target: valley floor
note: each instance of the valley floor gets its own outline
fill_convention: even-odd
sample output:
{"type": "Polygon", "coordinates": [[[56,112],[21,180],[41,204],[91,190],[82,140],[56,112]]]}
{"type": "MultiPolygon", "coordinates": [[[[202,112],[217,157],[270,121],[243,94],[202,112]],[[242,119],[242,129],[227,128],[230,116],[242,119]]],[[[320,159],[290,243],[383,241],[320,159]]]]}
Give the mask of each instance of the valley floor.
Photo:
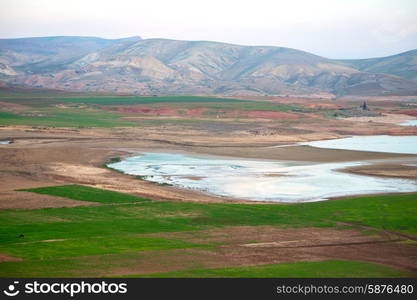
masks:
{"type": "MultiPolygon", "coordinates": [[[[11,140],[11,144],[0,144],[0,277],[142,276],[153,277],[250,277],[254,274],[259,277],[388,277],[417,276],[417,194],[380,195],[292,205],[264,203],[219,197],[199,192],[160,185],[108,169],[104,165],[112,159],[132,155],[141,151],[163,151],[264,159],[320,162],[371,161],[372,165],[353,168],[346,171],[363,174],[417,178],[415,163],[417,155],[396,154],[322,149],[305,146],[285,146],[290,143],[347,136],[351,134],[417,134],[417,128],[405,128],[388,123],[351,121],[331,119],[316,122],[309,118],[287,126],[264,118],[245,119],[243,124],[234,120],[213,121],[193,120],[193,126],[168,123],[154,116],[161,123],[142,126],[127,126],[104,123],[103,127],[40,126],[26,123],[26,118],[5,114],[1,120],[6,122],[0,129],[0,140],[11,140]],[[253,131],[251,123],[261,128],[253,131]]],[[[104,122],[117,122],[106,114],[104,122]]],[[[37,122],[38,115],[27,120],[37,122]]],[[[147,116],[134,117],[146,121],[147,116]]]]}
{"type": "Polygon", "coordinates": [[[270,148],[266,145],[250,147],[246,146],[222,147],[185,145],[181,141],[92,136],[88,134],[77,134],[40,131],[33,133],[30,129],[2,128],[1,137],[13,137],[13,143],[1,147],[0,217],[2,221],[1,277],[62,276],[209,276],[248,276],[253,273],[261,277],[278,276],[374,276],[415,276],[417,269],[416,243],[417,239],[415,195],[358,198],[350,204],[348,199],[301,205],[255,204],[251,201],[228,199],[151,183],[103,167],[110,158],[131,155],[134,151],[170,149],[174,151],[264,158],[323,161],[386,159],[414,160],[415,156],[391,154],[319,149],[301,146],[270,148]],[[39,193],[26,189],[74,184],[125,193],[139,197],[137,203],[99,203],[97,193],[84,198],[51,192],[39,193]],[[294,265],[295,270],[301,266],[300,273],[294,272],[290,264],[281,270],[281,263],[305,262],[307,265],[294,265]],[[352,269],[340,268],[344,261],[359,261],[352,269]],[[380,205],[390,205],[393,201],[395,208],[381,210],[380,205]],[[266,266],[261,270],[251,270],[252,266],[266,266]],[[359,262],[368,262],[376,265],[363,265],[359,262]],[[402,212],[408,209],[405,219],[402,212]],[[152,201],[141,202],[145,198],[152,201]]]}

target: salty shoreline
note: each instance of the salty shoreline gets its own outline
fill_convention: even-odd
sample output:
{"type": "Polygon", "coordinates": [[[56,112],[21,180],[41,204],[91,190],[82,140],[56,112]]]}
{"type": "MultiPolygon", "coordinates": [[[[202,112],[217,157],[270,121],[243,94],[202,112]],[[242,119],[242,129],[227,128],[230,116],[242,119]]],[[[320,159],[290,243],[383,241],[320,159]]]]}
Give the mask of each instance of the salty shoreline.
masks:
{"type": "MultiPolygon", "coordinates": [[[[3,128],[0,132],[0,138],[13,137],[15,143],[1,146],[0,151],[3,158],[0,164],[1,173],[0,178],[0,208],[33,208],[78,205],[77,203],[64,202],[56,196],[54,201],[45,202],[39,196],[28,193],[16,192],[15,189],[28,188],[52,185],[75,184],[81,184],[128,193],[163,201],[186,201],[210,203],[277,203],[268,201],[256,201],[218,197],[200,192],[192,191],[154,184],[104,168],[103,165],[112,157],[118,157],[131,156],[142,151],[150,152],[165,151],[176,153],[184,153],[221,156],[226,157],[306,162],[338,162],[361,161],[375,161],[378,165],[383,160],[390,161],[399,160],[412,162],[417,159],[417,155],[407,154],[382,153],[325,149],[302,146],[282,147],[278,148],[229,145],[225,147],[208,147],[172,144],[167,145],[164,141],[133,139],[123,136],[104,136],[96,132],[86,131],[80,133],[59,131],[52,133],[41,132],[42,134],[3,128]],[[11,201],[21,194],[21,202],[11,201]]],[[[362,170],[363,175],[391,176],[392,170],[376,166],[382,170],[377,174],[367,174],[368,170],[362,170]]],[[[274,141],[270,146],[277,144],[281,141],[274,141]]],[[[345,170],[354,173],[358,170],[345,170]]],[[[415,179],[414,175],[406,178],[415,179]]]]}

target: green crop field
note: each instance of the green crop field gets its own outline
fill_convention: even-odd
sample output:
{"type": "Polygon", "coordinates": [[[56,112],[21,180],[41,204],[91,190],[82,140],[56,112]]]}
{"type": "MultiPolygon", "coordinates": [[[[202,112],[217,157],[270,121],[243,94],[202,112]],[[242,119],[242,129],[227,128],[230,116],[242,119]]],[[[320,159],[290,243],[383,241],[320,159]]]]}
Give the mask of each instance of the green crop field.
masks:
{"type": "Polygon", "coordinates": [[[125,127],[138,126],[138,123],[127,121],[120,118],[127,115],[123,115],[99,110],[89,110],[73,108],[64,109],[56,108],[40,108],[35,111],[20,112],[20,114],[0,111],[0,125],[22,125],[35,126],[58,127],[125,127]]]}
{"type": "Polygon", "coordinates": [[[63,103],[52,98],[44,97],[46,98],[40,98],[36,97],[32,96],[34,97],[8,97],[4,98],[0,97],[0,101],[6,103],[22,105],[27,106],[31,108],[38,108],[51,107],[63,103]]]}
{"type": "Polygon", "coordinates": [[[227,98],[206,97],[192,96],[166,96],[164,97],[78,97],[60,98],[56,98],[56,100],[69,103],[97,104],[98,105],[135,105],[144,104],[163,103],[167,104],[174,103],[248,103],[254,101],[247,100],[227,98]]]}
{"type": "Polygon", "coordinates": [[[402,272],[386,266],[371,263],[363,262],[340,260],[328,260],[330,261],[288,263],[235,268],[203,269],[197,269],[164,273],[159,273],[144,275],[128,276],[126,277],[159,278],[231,278],[235,277],[254,278],[304,278],[308,277],[323,278],[342,278],[346,277],[350,278],[355,277],[355,278],[366,277],[374,278],[393,277],[402,277],[413,276],[407,272],[402,272]]]}
{"type": "MultiPolygon", "coordinates": [[[[204,204],[181,202],[146,201],[142,198],[110,191],[75,185],[70,185],[24,190],[37,193],[64,197],[70,199],[97,202],[96,206],[86,206],[24,210],[0,210],[0,252],[23,260],[0,262],[0,277],[39,276],[69,276],[106,274],[107,268],[128,264],[132,260],[140,260],[143,254],[151,250],[186,249],[197,248],[210,249],[220,244],[194,243],[183,239],[152,236],[148,234],[191,231],[245,225],[251,226],[268,225],[286,228],[291,227],[340,227],[342,222],[408,233],[417,233],[417,194],[363,197],[323,202],[298,204],[294,205],[244,204],[204,204]],[[20,238],[19,234],[24,234],[24,239],[20,238]]],[[[199,270],[188,273],[176,273],[172,276],[246,276],[250,269],[232,270],[199,270]]],[[[278,265],[259,269],[259,276],[288,276],[288,267],[278,265]]],[[[358,265],[355,272],[347,268],[344,274],[342,265],[336,264],[334,270],[324,274],[331,276],[355,276],[363,271],[365,265],[358,265]]],[[[365,274],[380,276],[397,276],[395,272],[375,267],[365,274]]],[[[317,276],[308,266],[296,265],[302,267],[296,271],[309,276],[317,276]]]]}
{"type": "MultiPolygon", "coordinates": [[[[73,239],[43,242],[30,242],[21,244],[9,245],[7,251],[12,255],[26,259],[39,260],[79,256],[80,254],[84,256],[93,255],[107,254],[111,253],[116,254],[137,251],[142,251],[166,249],[201,247],[206,245],[188,243],[180,240],[151,237],[143,237],[132,235],[131,236],[125,235],[121,237],[108,235],[104,237],[92,237],[87,239],[79,238],[81,239],[73,238],[73,239]]],[[[3,251],[2,247],[0,247],[0,251],[3,251]]]]}
{"type": "MultiPolygon", "coordinates": [[[[103,203],[122,203],[131,202],[150,201],[147,199],[141,198],[127,194],[111,191],[94,188],[86,186],[74,185],[66,185],[64,186],[58,186],[48,187],[29,189],[23,189],[20,191],[27,191],[36,193],[41,194],[49,195],[58,196],[70,199],[103,203]]],[[[117,158],[113,158],[110,162],[117,162],[117,158]]]]}

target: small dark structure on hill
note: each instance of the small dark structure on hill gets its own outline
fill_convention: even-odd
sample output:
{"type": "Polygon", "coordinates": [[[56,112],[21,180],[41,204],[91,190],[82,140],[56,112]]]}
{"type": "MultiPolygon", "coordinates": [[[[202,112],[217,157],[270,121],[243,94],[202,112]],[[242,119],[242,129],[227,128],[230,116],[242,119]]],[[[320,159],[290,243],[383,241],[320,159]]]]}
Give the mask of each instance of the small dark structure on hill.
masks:
{"type": "Polygon", "coordinates": [[[366,101],[365,100],[361,106],[360,106],[362,110],[369,110],[369,108],[366,101]]]}

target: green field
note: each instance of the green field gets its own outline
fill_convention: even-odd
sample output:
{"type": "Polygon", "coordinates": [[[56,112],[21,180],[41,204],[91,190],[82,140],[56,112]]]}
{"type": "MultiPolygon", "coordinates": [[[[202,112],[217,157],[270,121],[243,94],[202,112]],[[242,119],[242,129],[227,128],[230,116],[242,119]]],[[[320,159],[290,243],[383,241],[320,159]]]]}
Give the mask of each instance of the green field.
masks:
{"type": "MultiPolygon", "coordinates": [[[[206,229],[245,225],[253,226],[268,225],[283,227],[340,227],[342,222],[408,233],[417,233],[417,194],[363,197],[331,201],[291,205],[247,204],[204,204],[181,202],[146,201],[142,198],[110,191],[75,185],[29,189],[28,191],[78,200],[98,202],[97,206],[83,206],[63,208],[51,208],[27,210],[0,210],[0,252],[22,259],[24,261],[0,262],[0,277],[27,276],[74,276],[84,274],[97,275],[114,265],[126,263],[128,259],[140,259],[142,253],[151,250],[202,248],[210,249],[218,244],[192,243],[185,240],[161,237],[151,237],[145,234],[190,231],[198,231],[206,229]],[[110,257],[113,263],[103,266],[110,257]],[[24,233],[24,239],[18,237],[24,233]]],[[[173,274],[177,276],[234,276],[247,274],[248,270],[235,270],[199,270],[188,273],[173,274]]],[[[349,269],[343,274],[343,268],[338,265],[333,273],[322,273],[331,276],[354,276],[361,273],[363,268],[358,264],[356,273],[349,269]]],[[[267,276],[269,271],[285,276],[286,267],[271,266],[272,269],[260,269],[259,276],[267,276]]],[[[370,269],[375,276],[391,274],[389,269],[370,269]]],[[[301,265],[300,273],[311,277],[319,274],[309,272],[308,266],[301,265]]]]}
{"type": "Polygon", "coordinates": [[[66,109],[52,108],[42,108],[35,111],[29,111],[21,114],[0,111],[0,125],[22,125],[35,126],[58,127],[74,127],[78,128],[89,127],[128,127],[137,126],[140,124],[121,119],[121,117],[125,117],[127,115],[122,115],[99,110],[90,110],[71,108],[66,109]]]}
{"type": "Polygon", "coordinates": [[[2,102],[21,105],[27,106],[33,108],[39,108],[50,107],[55,106],[63,103],[52,98],[46,97],[39,98],[34,96],[31,97],[16,97],[12,98],[8,97],[4,98],[0,97],[0,101],[2,102]]]}
{"type": "Polygon", "coordinates": [[[145,275],[127,276],[129,277],[152,278],[237,278],[304,278],[308,277],[323,278],[354,278],[366,277],[371,278],[396,277],[403,277],[412,276],[412,274],[406,272],[402,272],[386,266],[371,263],[363,262],[340,260],[328,260],[330,261],[310,262],[304,262],[277,264],[248,267],[211,269],[198,269],[145,275]]]}
{"type": "Polygon", "coordinates": [[[206,97],[192,96],[166,96],[162,97],[78,97],[60,98],[56,98],[56,100],[69,103],[97,104],[98,105],[132,105],[147,104],[162,103],[166,104],[175,103],[246,103],[254,101],[247,100],[227,98],[206,97]]]}
{"type": "MultiPolygon", "coordinates": [[[[187,115],[187,109],[206,108],[201,117],[214,118],[211,122],[218,123],[214,116],[225,114],[225,112],[248,111],[272,111],[279,112],[296,111],[300,112],[301,108],[295,105],[279,104],[269,102],[222,98],[187,96],[170,96],[168,97],[73,97],[69,98],[51,97],[40,98],[18,97],[13,98],[9,97],[0,98],[1,102],[24,106],[24,108],[19,108],[3,111],[0,107],[0,126],[21,125],[41,127],[103,128],[170,125],[193,125],[202,123],[198,116],[187,115]],[[157,112],[150,114],[138,113],[134,111],[122,113],[106,110],[105,106],[141,105],[156,110],[166,108],[173,109],[173,115],[179,117],[178,119],[168,119],[160,118],[157,112]],[[136,117],[141,115],[154,116],[150,119],[133,121],[124,119],[126,117],[136,117]]],[[[243,119],[248,118],[242,115],[243,119]]]]}
{"type": "MultiPolygon", "coordinates": [[[[75,200],[95,202],[104,203],[123,203],[134,202],[149,201],[149,199],[141,198],[127,194],[111,191],[94,188],[86,186],[76,185],[65,185],[63,186],[58,186],[48,187],[29,189],[23,189],[20,191],[27,191],[36,193],[41,194],[57,196],[75,200]]],[[[111,162],[116,162],[116,158],[112,158],[111,162]]]]}
{"type": "MultiPolygon", "coordinates": [[[[137,251],[143,251],[167,249],[201,247],[206,245],[189,243],[179,240],[162,238],[148,237],[143,237],[132,235],[125,235],[120,238],[116,235],[112,236],[111,235],[103,237],[91,237],[87,239],[77,238],[59,241],[37,242],[29,242],[21,244],[8,245],[7,252],[14,256],[26,259],[35,260],[40,260],[78,256],[82,256],[106,254],[113,253],[111,254],[125,253],[137,251]]],[[[4,247],[0,247],[0,251],[3,252],[4,247]]]]}
{"type": "MultiPolygon", "coordinates": [[[[39,108],[36,112],[30,111],[21,114],[0,111],[0,126],[19,125],[27,125],[25,126],[60,128],[60,127],[81,128],[108,128],[121,127],[156,126],[173,124],[177,125],[182,124],[191,124],[200,123],[202,120],[194,119],[189,119],[185,118],[169,120],[160,119],[156,115],[154,119],[135,121],[124,120],[123,117],[133,116],[129,114],[122,114],[96,109],[89,109],[89,110],[73,108],[64,109],[54,108],[39,108]]],[[[214,123],[220,123],[215,121],[210,121],[214,123]]]]}

